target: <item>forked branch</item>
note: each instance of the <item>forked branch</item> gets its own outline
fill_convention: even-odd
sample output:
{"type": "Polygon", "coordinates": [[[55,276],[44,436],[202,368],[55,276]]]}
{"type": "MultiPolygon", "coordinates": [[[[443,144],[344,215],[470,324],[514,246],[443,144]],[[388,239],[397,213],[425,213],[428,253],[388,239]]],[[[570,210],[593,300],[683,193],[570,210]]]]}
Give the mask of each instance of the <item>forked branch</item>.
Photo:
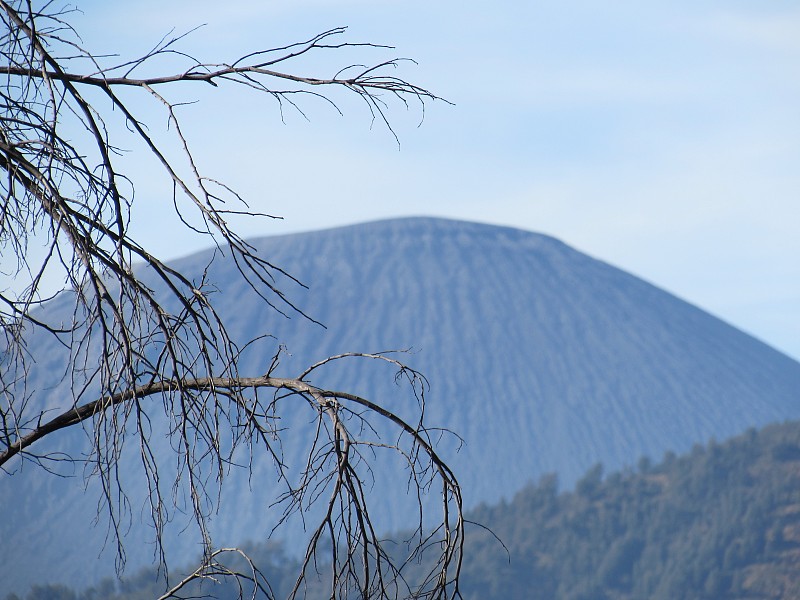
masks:
{"type": "Polygon", "coordinates": [[[425,405],[419,392],[419,421],[412,425],[384,405],[352,393],[313,386],[306,378],[333,361],[363,357],[391,362],[416,391],[424,382],[419,374],[386,355],[344,354],[316,363],[294,378],[274,377],[280,350],[265,375],[246,376],[238,371],[242,350],[269,339],[269,331],[255,331],[254,340],[233,340],[215,307],[208,273],[184,273],[164,262],[130,236],[135,184],[126,177],[121,148],[141,146],[165,177],[175,214],[189,230],[206,237],[217,249],[213,260],[228,259],[256,296],[283,315],[304,314],[285,294],[282,285],[303,285],[244,240],[229,223],[231,214],[261,217],[231,187],[206,174],[194,155],[180,118],[180,102],[170,96],[177,84],[205,84],[209,90],[242,85],[303,113],[299,100],[304,94],[336,105],[326,91],[340,89],[363,100],[373,116],[392,130],[386,112],[392,100],[424,106],[438,96],[394,74],[402,59],[383,60],[371,66],[348,64],[324,76],[293,73],[293,59],[325,52],[384,47],[337,41],[345,29],[331,29],[302,42],[254,52],[228,62],[201,62],[178,49],[183,36],[165,37],[143,56],[115,64],[86,50],[69,23],[70,10],[57,11],[47,0],[39,7],[26,0],[0,0],[0,201],[1,275],[14,284],[0,289],[0,466],[8,486],[17,461],[31,460],[41,465],[48,455],[36,453],[41,439],[80,426],[92,444],[85,456],[66,459],[87,462],[101,484],[121,569],[125,559],[119,522],[125,495],[116,473],[129,439],[137,441],[160,559],[166,563],[161,539],[168,507],[160,489],[161,468],[147,435],[157,417],[165,424],[178,459],[175,487],[185,486],[205,552],[202,567],[164,594],[175,597],[190,582],[232,576],[251,582],[255,593],[272,594],[254,566],[242,572],[225,569],[207,531],[208,499],[203,475],[211,466],[219,486],[237,448],[247,447],[253,457],[274,461],[286,493],[279,499],[285,518],[330,492],[310,539],[292,596],[298,595],[321,553],[329,557],[331,598],[417,596],[444,598],[457,596],[463,536],[460,487],[453,473],[437,454],[422,420],[425,405]],[[378,447],[401,453],[419,494],[435,485],[440,489],[442,512],[437,526],[423,532],[420,517],[416,540],[402,560],[387,551],[373,524],[364,473],[378,447]],[[298,482],[291,482],[281,462],[277,407],[289,401],[310,407],[317,430],[308,441],[307,463],[298,482]],[[31,369],[30,342],[36,334],[50,336],[64,352],[58,398],[43,398],[26,385],[31,369]],[[141,102],[154,102],[167,115],[168,132],[155,132],[143,119],[144,111],[124,90],[142,91],[141,102]],[[48,312],[46,280],[63,282],[66,312],[48,312]],[[430,568],[417,585],[405,580],[406,567],[419,559],[430,568]],[[381,422],[394,433],[395,443],[382,443],[361,434],[376,431],[381,422]],[[156,58],[169,59],[170,72],[148,73],[156,58]],[[29,252],[33,243],[44,246],[44,253],[29,252]],[[167,149],[178,147],[178,159],[167,149]]]}

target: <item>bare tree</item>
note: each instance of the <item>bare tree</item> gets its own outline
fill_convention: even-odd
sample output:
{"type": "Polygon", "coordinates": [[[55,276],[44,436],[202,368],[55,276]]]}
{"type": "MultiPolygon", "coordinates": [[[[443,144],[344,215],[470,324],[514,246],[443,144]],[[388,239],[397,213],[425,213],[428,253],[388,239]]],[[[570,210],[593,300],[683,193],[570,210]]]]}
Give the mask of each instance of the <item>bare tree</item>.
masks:
{"type": "Polygon", "coordinates": [[[204,542],[204,561],[196,571],[167,590],[164,597],[177,597],[189,582],[228,575],[253,585],[240,587],[240,594],[272,596],[268,583],[252,562],[244,571],[222,566],[218,556],[240,550],[215,548],[206,523],[216,497],[203,474],[211,472],[220,487],[234,453],[245,451],[252,460],[273,460],[286,489],[277,506],[287,516],[317,501],[325,508],[311,534],[291,597],[302,593],[309,570],[324,562],[330,567],[329,597],[457,597],[463,537],[460,488],[453,473],[437,454],[424,423],[404,420],[381,404],[351,393],[311,385],[308,377],[332,362],[362,358],[390,363],[413,390],[423,409],[425,378],[389,354],[346,354],[320,361],[294,377],[275,377],[280,350],[260,374],[240,374],[237,363],[246,346],[267,341],[268,330],[246,344],[232,340],[214,304],[207,276],[182,273],[156,257],[130,236],[134,184],[119,165],[120,150],[132,139],[144,145],[171,182],[172,205],[186,227],[212,241],[262,301],[283,314],[303,314],[279,289],[276,277],[289,277],[240,237],[229,224],[232,215],[258,216],[230,187],[203,174],[184,134],[178,103],[169,99],[170,86],[181,83],[211,87],[244,86],[275,100],[279,109],[300,109],[298,98],[309,95],[332,103],[324,90],[341,89],[363,100],[372,116],[392,131],[385,114],[391,101],[424,103],[437,98],[432,93],[391,74],[399,60],[343,68],[329,78],[303,76],[288,71],[296,57],[372,45],[341,42],[342,29],[332,29],[303,42],[255,52],[226,63],[204,63],[179,51],[181,36],[165,37],[145,56],[115,64],[86,50],[69,22],[71,14],[46,2],[0,0],[3,23],[0,101],[0,166],[1,170],[0,242],[6,275],[23,284],[0,292],[3,346],[0,350],[0,485],[11,485],[20,460],[47,467],[53,456],[37,451],[40,440],[67,428],[83,427],[92,446],[88,460],[104,491],[105,507],[117,544],[120,566],[125,557],[119,522],[125,509],[123,485],[117,467],[125,452],[139,453],[149,487],[148,495],[160,560],[166,560],[161,542],[169,499],[162,494],[164,474],[147,438],[154,419],[166,421],[179,466],[170,476],[191,498],[194,523],[204,542]],[[386,446],[406,459],[413,484],[421,491],[438,485],[443,511],[434,528],[419,524],[406,557],[391,556],[373,527],[364,476],[377,443],[361,435],[377,422],[386,422],[397,434],[386,446]],[[25,384],[30,365],[27,342],[36,331],[52,336],[65,348],[69,398],[57,412],[42,413],[25,384]],[[317,419],[316,435],[308,441],[308,459],[299,481],[290,481],[281,462],[279,408],[289,402],[302,403],[317,419]],[[156,102],[167,115],[173,140],[182,150],[182,160],[170,159],[164,145],[139,116],[146,101],[156,102]],[[49,322],[39,307],[49,299],[42,290],[59,277],[75,306],[68,321],[49,322]],[[428,573],[416,582],[406,581],[405,569],[425,552],[437,556],[423,561],[428,573]],[[165,56],[182,65],[172,73],[149,73],[165,56]],[[28,250],[33,243],[47,245],[40,260],[28,250]],[[123,124],[128,138],[116,133],[123,124]],[[140,92],[140,100],[123,90],[140,92]]]}

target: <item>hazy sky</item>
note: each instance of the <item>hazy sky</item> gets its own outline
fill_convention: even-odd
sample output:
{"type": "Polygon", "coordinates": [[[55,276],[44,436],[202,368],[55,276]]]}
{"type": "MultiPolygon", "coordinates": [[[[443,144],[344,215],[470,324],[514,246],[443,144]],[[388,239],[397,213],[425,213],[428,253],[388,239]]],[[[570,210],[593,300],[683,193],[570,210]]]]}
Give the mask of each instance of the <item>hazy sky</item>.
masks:
{"type": "MultiPolygon", "coordinates": [[[[433,215],[507,225],[550,234],[587,253],[645,278],[800,359],[800,6],[795,2],[688,1],[551,2],[283,1],[144,1],[121,3],[78,1],[85,14],[73,20],[90,49],[129,56],[146,51],[174,26],[179,33],[207,22],[181,46],[204,61],[230,61],[245,52],[301,40],[332,27],[347,25],[346,41],[369,41],[397,46],[393,52],[361,50],[298,63],[296,71],[324,77],[350,62],[375,62],[395,55],[415,58],[396,73],[454,102],[428,104],[420,127],[421,111],[395,104],[390,111],[401,145],[358,103],[339,96],[344,116],[310,97],[301,102],[310,120],[288,110],[282,123],[276,104],[266,96],[234,89],[209,90],[189,87],[174,90],[169,99],[202,102],[184,109],[183,117],[203,170],[235,187],[257,209],[284,216],[284,221],[242,224],[247,236],[307,230],[401,215],[433,215]]],[[[169,199],[167,182],[152,176],[153,164],[139,163],[135,152],[129,167],[138,176],[137,201],[149,218],[137,231],[140,239],[167,257],[188,254],[203,244],[180,235],[161,215],[169,199]]],[[[167,122],[152,106],[154,129],[167,122]]]]}

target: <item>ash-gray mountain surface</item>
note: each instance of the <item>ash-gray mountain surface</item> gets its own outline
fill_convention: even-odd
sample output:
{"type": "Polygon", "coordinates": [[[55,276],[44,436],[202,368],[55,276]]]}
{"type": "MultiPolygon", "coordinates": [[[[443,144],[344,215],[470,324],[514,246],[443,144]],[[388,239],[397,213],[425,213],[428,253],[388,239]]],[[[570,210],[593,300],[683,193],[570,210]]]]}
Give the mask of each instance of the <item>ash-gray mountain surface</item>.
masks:
{"type": "MultiPolygon", "coordinates": [[[[451,436],[443,439],[442,452],[459,476],[467,507],[511,497],[528,482],[554,471],[566,488],[598,461],[611,470],[634,464],[642,455],[658,458],[666,451],[681,452],[712,438],[724,439],[752,427],[800,417],[800,364],[713,316],[637,278],[579,252],[550,237],[509,228],[427,218],[414,217],[252,241],[260,254],[309,286],[307,291],[287,278],[276,282],[296,305],[327,328],[295,315],[289,320],[264,305],[227,261],[216,259],[208,274],[220,292],[212,296],[232,335],[240,341],[268,332],[287,347],[280,374],[296,374],[313,361],[342,352],[412,349],[400,358],[425,374],[430,382],[425,415],[427,425],[446,427],[464,439],[461,449],[451,436]]],[[[91,527],[98,492],[84,492],[83,477],[57,479],[29,466],[0,482],[2,556],[0,560],[0,579],[12,591],[42,579],[80,585],[110,574],[114,555],[108,549],[97,557],[106,532],[104,526],[91,527]]],[[[220,544],[265,537],[275,521],[268,508],[275,495],[274,468],[264,460],[249,478],[234,472],[223,495],[223,508],[211,524],[220,544]]],[[[412,418],[417,404],[395,383],[391,373],[365,361],[351,360],[329,370],[316,384],[358,392],[412,418]]],[[[398,474],[377,473],[374,487],[382,528],[404,529],[414,517],[408,502],[393,492],[384,495],[384,482],[398,474]]],[[[30,348],[39,361],[30,382],[53,405],[60,396],[58,387],[49,390],[54,348],[30,348]]],[[[129,568],[134,569],[152,558],[152,550],[137,533],[129,545],[129,568]]],[[[175,261],[175,267],[199,277],[211,257],[209,251],[175,261]]],[[[241,366],[242,374],[264,374],[272,355],[247,353],[241,366]]],[[[185,557],[198,549],[196,538],[172,532],[168,546],[185,557]]],[[[302,428],[308,417],[287,407],[286,424],[302,428]]],[[[142,499],[132,498],[134,525],[144,512],[142,499]]],[[[290,446],[286,448],[287,462],[300,462],[290,446]]]]}

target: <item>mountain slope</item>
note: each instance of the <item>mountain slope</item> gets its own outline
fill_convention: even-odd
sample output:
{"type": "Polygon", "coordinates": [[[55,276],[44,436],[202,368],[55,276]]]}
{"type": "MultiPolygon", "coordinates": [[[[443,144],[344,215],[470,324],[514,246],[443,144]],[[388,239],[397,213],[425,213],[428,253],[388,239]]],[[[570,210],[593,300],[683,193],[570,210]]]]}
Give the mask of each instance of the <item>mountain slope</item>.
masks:
{"type": "MultiPolygon", "coordinates": [[[[308,291],[287,281],[278,282],[294,302],[328,329],[297,317],[286,319],[265,307],[225,261],[214,262],[209,275],[221,292],[214,298],[233,335],[241,340],[268,332],[287,346],[282,372],[296,373],[310,362],[338,352],[413,348],[403,360],[425,373],[431,383],[426,412],[427,424],[450,428],[465,440],[461,449],[448,437],[441,448],[460,477],[468,507],[509,496],[545,472],[556,472],[567,487],[597,461],[612,469],[632,464],[643,454],[658,458],[667,450],[681,452],[697,442],[728,437],[751,427],[800,416],[800,364],[704,312],[628,274],[578,252],[553,238],[512,229],[434,219],[399,219],[311,233],[254,240],[260,254],[310,286],[308,291]]],[[[29,468],[1,481],[0,537],[7,541],[0,557],[0,581],[28,581],[37,574],[33,556],[50,566],[50,581],[75,582],[75,561],[89,553],[94,557],[106,531],[101,527],[85,532],[97,498],[85,501],[80,480],[55,480],[29,468]],[[75,559],[61,559],[66,543],[75,544],[75,559]]],[[[234,475],[223,500],[236,506],[215,516],[214,529],[226,544],[266,535],[270,528],[265,509],[274,496],[274,469],[260,463],[251,479],[234,475]]],[[[330,371],[321,385],[352,390],[388,403],[400,413],[414,415],[415,404],[399,393],[389,373],[354,360],[330,371]]],[[[394,496],[386,498],[382,524],[387,530],[407,525],[408,509],[394,496]]],[[[211,254],[202,253],[175,262],[182,271],[201,274],[211,254]]],[[[242,373],[262,374],[271,356],[249,354],[241,366],[242,373]]],[[[134,537],[129,559],[133,568],[148,559],[153,551],[134,537]]],[[[197,547],[194,540],[176,536],[171,545],[184,555],[197,547]]],[[[36,388],[46,388],[46,367],[31,374],[36,388]]],[[[113,556],[105,551],[96,576],[106,575],[113,556]]],[[[303,417],[287,413],[285,423],[299,425],[303,417]]],[[[45,366],[56,350],[40,350],[45,366]]],[[[375,487],[378,494],[386,479],[378,473],[375,487]]],[[[134,516],[138,519],[142,501],[133,500],[134,516]]],[[[288,447],[287,460],[299,460],[288,447]]],[[[57,388],[46,396],[55,402],[57,388]]]]}
{"type": "MultiPolygon", "coordinates": [[[[635,461],[640,455],[660,456],[666,449],[683,450],[697,441],[734,434],[748,427],[800,414],[800,365],[747,335],[647,283],[575,251],[552,238],[510,229],[429,219],[407,219],[258,241],[259,250],[313,288],[295,296],[299,305],[330,328],[323,333],[309,323],[270,318],[268,327],[298,359],[296,364],[350,349],[414,348],[410,363],[424,371],[432,383],[427,417],[454,430],[467,440],[462,463],[470,466],[485,449],[498,460],[485,472],[464,474],[477,485],[491,471],[495,496],[507,494],[524,479],[555,470],[568,485],[598,460],[612,468],[635,461]],[[519,447],[531,443],[538,449],[524,466],[516,460],[519,447]]],[[[246,328],[254,309],[240,305],[247,294],[243,286],[232,281],[224,287],[232,318],[246,328]]],[[[358,385],[359,374],[345,373],[346,385],[358,385]]],[[[377,391],[379,384],[368,379],[362,388],[377,391]]]]}

